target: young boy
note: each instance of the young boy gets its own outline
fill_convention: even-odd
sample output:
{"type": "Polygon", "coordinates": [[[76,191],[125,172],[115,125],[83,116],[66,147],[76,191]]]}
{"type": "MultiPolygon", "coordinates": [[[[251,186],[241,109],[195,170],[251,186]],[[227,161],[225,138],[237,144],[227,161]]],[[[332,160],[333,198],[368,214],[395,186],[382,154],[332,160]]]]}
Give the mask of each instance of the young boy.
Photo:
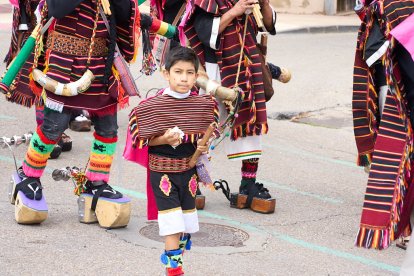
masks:
{"type": "Polygon", "coordinates": [[[169,87],[163,90],[156,96],[141,102],[131,113],[129,126],[134,148],[148,146],[149,162],[148,166],[151,185],[155,197],[158,213],[159,234],[165,237],[165,251],[161,256],[161,262],[166,266],[166,275],[183,275],[182,264],[183,264],[182,255],[183,251],[190,248],[190,233],[196,233],[199,229],[197,211],[195,205],[198,178],[196,169],[189,166],[189,161],[197,149],[203,152],[207,151],[207,146],[198,145],[198,140],[207,129],[209,125],[217,120],[217,111],[214,99],[209,95],[201,96],[191,91],[196,81],[199,63],[196,55],[193,50],[179,46],[170,51],[165,65],[164,76],[169,83],[169,87]]]}

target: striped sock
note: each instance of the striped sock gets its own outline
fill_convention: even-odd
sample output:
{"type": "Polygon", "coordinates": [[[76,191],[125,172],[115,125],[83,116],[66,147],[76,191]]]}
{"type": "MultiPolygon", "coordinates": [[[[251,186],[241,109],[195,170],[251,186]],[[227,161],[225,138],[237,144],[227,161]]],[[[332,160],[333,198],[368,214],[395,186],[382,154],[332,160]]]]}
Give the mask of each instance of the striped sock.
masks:
{"type": "Polygon", "coordinates": [[[44,136],[39,126],[31,139],[29,147],[27,151],[26,156],[23,162],[23,170],[26,176],[31,177],[41,177],[46,166],[49,157],[57,141],[51,140],[44,136]]]}
{"type": "Polygon", "coordinates": [[[90,156],[89,164],[87,169],[86,176],[90,181],[98,181],[100,180],[108,182],[109,178],[110,169],[113,159],[116,148],[117,137],[111,138],[100,137],[95,131],[94,136],[95,138],[93,142],[91,151],[90,156]]]}
{"type": "Polygon", "coordinates": [[[251,158],[242,161],[242,166],[241,171],[242,177],[241,186],[245,186],[246,185],[253,180],[254,183],[256,179],[256,175],[258,167],[259,158],[251,158]]]}

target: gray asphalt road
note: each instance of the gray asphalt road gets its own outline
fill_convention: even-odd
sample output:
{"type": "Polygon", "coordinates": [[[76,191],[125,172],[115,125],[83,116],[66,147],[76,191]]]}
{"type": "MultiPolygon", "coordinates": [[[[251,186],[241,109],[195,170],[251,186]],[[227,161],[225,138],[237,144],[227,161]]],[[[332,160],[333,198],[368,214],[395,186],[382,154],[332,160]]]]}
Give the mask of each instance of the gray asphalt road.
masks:
{"type": "MultiPolygon", "coordinates": [[[[353,136],[350,106],[352,83],[352,67],[356,33],[339,33],[333,34],[283,34],[269,40],[269,60],[279,65],[289,67],[293,72],[293,80],[288,84],[275,83],[276,93],[269,105],[269,116],[273,118],[280,114],[300,114],[297,122],[269,119],[270,133],[264,139],[264,155],[260,164],[259,177],[268,187],[277,200],[276,213],[269,215],[256,214],[248,210],[230,209],[226,200],[220,192],[204,191],[207,198],[206,209],[200,213],[200,221],[216,225],[217,233],[202,233],[221,243],[220,225],[237,228],[247,233],[248,238],[241,247],[197,247],[197,236],[194,240],[194,250],[185,254],[185,269],[188,275],[396,275],[405,253],[394,246],[382,251],[359,249],[353,245],[358,226],[367,176],[361,169],[355,166],[356,152],[353,136]]],[[[122,188],[131,197],[133,204],[131,223],[126,229],[107,231],[95,225],[78,224],[76,198],[69,183],[52,181],[50,174],[51,170],[69,165],[85,166],[93,133],[67,132],[74,140],[74,149],[49,163],[47,172],[42,179],[49,208],[49,219],[39,226],[16,225],[12,206],[7,199],[8,180],[14,165],[7,149],[0,150],[0,164],[3,174],[0,190],[0,275],[126,275],[160,275],[162,268],[159,261],[162,245],[141,235],[138,231],[145,226],[146,202],[143,198],[145,191],[145,170],[120,158],[125,138],[128,110],[119,113],[120,141],[112,172],[111,183],[122,188]]],[[[34,111],[10,104],[1,99],[0,104],[0,136],[20,134],[35,128],[34,111]]],[[[232,189],[237,189],[240,176],[240,163],[226,160],[218,148],[213,157],[214,178],[227,178],[232,189]]],[[[140,77],[138,82],[143,94],[151,88],[162,87],[166,84],[157,73],[151,77],[140,77]]],[[[0,33],[0,56],[4,56],[8,45],[9,33],[0,33]]],[[[20,161],[26,149],[22,147],[14,151],[20,161]]],[[[132,68],[138,78],[141,65],[139,61],[132,68]]],[[[137,105],[138,99],[132,99],[130,107],[137,105]]]]}

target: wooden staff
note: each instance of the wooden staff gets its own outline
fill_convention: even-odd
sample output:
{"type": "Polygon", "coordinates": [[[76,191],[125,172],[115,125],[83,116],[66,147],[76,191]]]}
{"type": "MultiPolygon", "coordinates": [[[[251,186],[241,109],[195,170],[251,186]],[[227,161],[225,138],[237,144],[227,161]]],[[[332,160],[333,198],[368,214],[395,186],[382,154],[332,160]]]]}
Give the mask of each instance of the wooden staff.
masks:
{"type": "MultiPolygon", "coordinates": [[[[201,146],[205,146],[213,133],[216,127],[216,123],[212,123],[207,129],[200,143],[201,146]]],[[[198,159],[202,153],[201,151],[197,149],[191,158],[189,162],[189,167],[192,168],[196,165],[198,159]]]]}
{"type": "Polygon", "coordinates": [[[256,4],[255,2],[253,10],[253,15],[257,23],[259,29],[260,28],[264,28],[263,19],[263,15],[262,15],[260,6],[257,2],[256,4]]]}
{"type": "Polygon", "coordinates": [[[223,101],[228,101],[232,102],[236,100],[238,95],[233,89],[227,88],[222,86],[216,82],[209,79],[207,75],[207,74],[202,66],[200,66],[198,72],[199,75],[196,81],[196,86],[197,86],[205,90],[207,94],[210,94],[217,98],[218,98],[223,101]]]}

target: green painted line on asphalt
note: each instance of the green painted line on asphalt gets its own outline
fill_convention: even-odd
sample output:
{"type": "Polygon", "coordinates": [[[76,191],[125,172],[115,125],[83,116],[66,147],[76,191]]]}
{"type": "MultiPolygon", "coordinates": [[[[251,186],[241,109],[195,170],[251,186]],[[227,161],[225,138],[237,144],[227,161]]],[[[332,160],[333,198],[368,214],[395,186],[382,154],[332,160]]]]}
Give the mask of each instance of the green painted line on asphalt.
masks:
{"type": "Polygon", "coordinates": [[[243,223],[228,217],[219,215],[201,210],[197,212],[203,216],[216,219],[225,221],[227,223],[237,226],[246,230],[270,234],[275,237],[286,242],[303,247],[309,249],[337,257],[361,263],[366,265],[380,269],[385,270],[392,272],[399,272],[400,268],[395,266],[380,262],[367,258],[356,255],[338,250],[305,241],[300,239],[295,238],[285,234],[280,233],[276,231],[267,231],[259,228],[254,225],[247,223],[243,223]]]}
{"type": "Polygon", "coordinates": [[[12,116],[4,115],[0,115],[0,120],[16,120],[17,118],[12,116]]]}
{"type": "Polygon", "coordinates": [[[304,156],[323,161],[331,163],[333,163],[357,169],[362,169],[364,168],[358,166],[353,162],[342,160],[327,157],[304,151],[305,150],[293,149],[292,147],[286,146],[269,145],[264,143],[263,146],[274,149],[284,151],[290,153],[296,154],[300,156],[304,156]]]}
{"type": "MultiPolygon", "coordinates": [[[[224,221],[229,224],[234,225],[243,229],[247,231],[251,231],[266,234],[270,234],[274,237],[292,244],[323,253],[337,257],[357,262],[373,267],[380,269],[385,270],[392,272],[399,272],[400,268],[395,266],[380,262],[374,260],[349,253],[327,247],[312,243],[283,234],[276,231],[267,231],[259,228],[255,225],[238,221],[226,216],[224,216],[202,210],[198,210],[198,214],[203,217],[211,218],[224,221]]],[[[139,199],[146,199],[146,195],[142,193],[133,190],[125,189],[113,186],[121,192],[127,195],[135,197],[139,199]]]]}
{"type": "Polygon", "coordinates": [[[123,188],[118,186],[112,185],[111,185],[113,188],[124,194],[135,197],[135,198],[140,199],[146,200],[147,198],[146,194],[142,193],[136,191],[123,188]]]}
{"type": "Polygon", "coordinates": [[[284,190],[295,193],[305,196],[310,197],[326,202],[334,204],[342,204],[343,200],[328,197],[304,191],[302,191],[295,189],[295,188],[284,185],[271,182],[264,180],[258,180],[259,183],[262,183],[266,186],[274,187],[281,190],[284,190]]]}

